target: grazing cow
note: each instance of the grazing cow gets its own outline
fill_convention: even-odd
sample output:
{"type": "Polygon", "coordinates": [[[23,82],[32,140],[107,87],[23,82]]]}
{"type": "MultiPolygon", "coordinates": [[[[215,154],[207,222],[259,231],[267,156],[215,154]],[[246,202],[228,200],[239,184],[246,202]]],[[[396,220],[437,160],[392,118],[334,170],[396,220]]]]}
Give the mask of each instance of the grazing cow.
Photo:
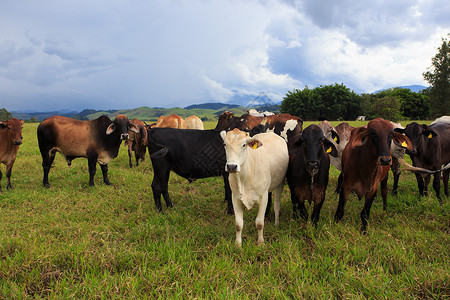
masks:
{"type": "Polygon", "coordinates": [[[390,149],[392,141],[401,147],[412,149],[411,143],[408,138],[398,132],[394,132],[392,124],[384,119],[379,118],[370,121],[366,127],[355,128],[352,133],[349,141],[343,152],[342,159],[342,185],[340,191],[339,203],[336,211],[335,218],[336,221],[341,220],[344,214],[344,210],[348,195],[354,190],[360,200],[365,195],[365,203],[361,213],[361,217],[362,223],[361,232],[366,233],[370,209],[380,182],[384,208],[386,208],[387,186],[387,176],[392,160],[390,149]]]}
{"type": "Polygon", "coordinates": [[[45,120],[38,126],[37,133],[39,147],[43,160],[42,166],[44,171],[43,184],[46,188],[50,187],[48,176],[50,169],[55,157],[56,152],[60,152],[65,157],[69,167],[73,159],[80,157],[86,157],[88,161],[90,179],[89,180],[89,185],[94,187],[94,176],[96,172],[96,163],[99,163],[102,171],[104,184],[110,185],[107,174],[108,168],[107,163],[118,155],[120,145],[123,140],[128,140],[128,129],[138,133],[139,131],[136,125],[132,124],[125,115],[119,115],[112,121],[106,116],[100,116],[99,118],[89,121],[82,121],[61,116],[53,116],[45,120]]]}
{"type": "Polygon", "coordinates": [[[186,129],[186,123],[184,119],[178,115],[174,114],[167,116],[166,117],[162,116],[159,117],[154,127],[164,128],[168,127],[171,128],[186,129]]]}
{"type": "Polygon", "coordinates": [[[148,144],[147,135],[147,126],[144,122],[137,119],[132,119],[128,122],[137,126],[139,130],[138,134],[131,130],[127,130],[129,135],[127,140],[125,141],[124,145],[128,147],[129,165],[130,169],[133,167],[132,160],[132,153],[134,150],[136,162],[136,166],[138,166],[140,161],[144,161],[145,157],[146,149],[148,144]]]}
{"type": "MultiPolygon", "coordinates": [[[[6,166],[7,186],[7,190],[12,188],[10,180],[12,171],[13,164],[14,164],[19,147],[22,143],[22,126],[24,122],[23,120],[19,120],[15,118],[12,118],[6,121],[0,122],[0,163],[2,163],[6,166]]],[[[0,170],[0,180],[1,182],[2,174],[0,170]]],[[[0,193],[1,191],[1,184],[0,186],[0,193]]]]}
{"type": "Polygon", "coordinates": [[[236,231],[236,245],[240,247],[242,243],[243,215],[243,204],[247,209],[251,209],[256,203],[259,207],[256,222],[256,226],[258,230],[258,244],[264,243],[263,233],[264,223],[264,217],[268,201],[268,192],[274,192],[275,227],[279,225],[279,221],[280,199],[284,184],[289,158],[287,146],[286,142],[280,137],[273,133],[262,133],[251,137],[245,132],[235,129],[229,132],[223,131],[220,134],[224,142],[226,157],[226,164],[225,168],[229,175],[229,180],[232,193],[232,202],[235,213],[236,231]]]}
{"type": "MultiPolygon", "coordinates": [[[[406,126],[405,130],[397,129],[404,134],[411,140],[412,145],[412,149],[405,152],[410,156],[414,166],[424,168],[430,170],[440,170],[442,165],[450,162],[450,123],[444,122],[434,122],[433,125],[428,126],[424,124],[423,125],[413,122],[406,126]]],[[[428,195],[428,185],[431,178],[431,174],[421,174],[415,173],[421,197],[428,195]]],[[[440,204],[442,205],[442,200],[440,194],[440,184],[441,172],[434,173],[433,187],[440,204]]],[[[448,183],[450,169],[443,170],[444,192],[448,197],[448,183]]]]}
{"type": "Polygon", "coordinates": [[[187,129],[193,129],[204,130],[204,128],[202,120],[198,117],[194,115],[190,116],[185,119],[187,129]]]}
{"type": "Polygon", "coordinates": [[[287,179],[291,194],[291,198],[293,206],[294,218],[298,218],[299,213],[306,222],[309,216],[304,204],[304,200],[309,200],[309,203],[313,202],[314,206],[311,218],[312,222],[317,225],[321,208],[325,199],[325,195],[328,182],[330,161],[328,154],[336,157],[338,153],[335,146],[330,140],[326,138],[320,127],[316,125],[310,125],[299,135],[293,138],[289,145],[289,165],[287,173],[287,179]]]}
{"type": "Polygon", "coordinates": [[[236,128],[243,131],[248,131],[260,124],[269,124],[268,131],[273,132],[283,137],[287,142],[289,137],[297,135],[301,133],[303,121],[298,117],[289,115],[289,114],[272,115],[261,117],[245,114],[240,117],[235,117],[231,112],[225,111],[219,118],[216,128],[216,130],[225,130],[227,131],[236,128]]]}
{"type": "Polygon", "coordinates": [[[231,191],[228,182],[228,173],[225,172],[224,167],[226,162],[225,153],[222,140],[220,136],[220,132],[215,130],[192,130],[188,129],[182,130],[170,128],[151,128],[148,133],[148,147],[153,167],[154,174],[152,183],[152,187],[155,204],[158,211],[162,212],[161,195],[162,194],[168,208],[173,206],[168,192],[168,183],[171,170],[190,182],[200,178],[223,176],[225,188],[225,198],[228,202],[228,213],[232,215],[233,211],[231,200],[231,191]]]}

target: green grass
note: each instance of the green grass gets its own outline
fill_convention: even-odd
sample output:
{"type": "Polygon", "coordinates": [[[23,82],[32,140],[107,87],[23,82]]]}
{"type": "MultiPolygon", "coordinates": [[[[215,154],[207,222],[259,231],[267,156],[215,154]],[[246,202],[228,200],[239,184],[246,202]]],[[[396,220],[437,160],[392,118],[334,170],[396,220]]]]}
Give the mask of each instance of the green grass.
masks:
{"type": "MultiPolygon", "coordinates": [[[[378,196],[372,208],[367,235],[361,235],[359,214],[363,204],[352,194],[342,222],[335,224],[333,218],[339,197],[333,193],[339,173],[331,166],[329,186],[317,229],[310,224],[292,220],[292,208],[287,186],[283,193],[279,228],[275,228],[273,212],[266,222],[264,235],[266,244],[260,247],[256,246],[257,232],[254,224],[256,209],[244,213],[243,249],[234,247],[234,217],[226,215],[226,205],[223,200],[223,186],[221,178],[210,178],[190,183],[172,173],[169,186],[174,206],[171,210],[164,207],[164,215],[156,212],[151,191],[152,167],[148,157],[139,167],[129,168],[126,148],[122,146],[119,156],[109,164],[109,177],[114,186],[103,185],[99,167],[93,187],[88,187],[87,159],[75,159],[70,169],[59,154],[50,173],[50,189],[43,189],[41,159],[37,145],[36,124],[25,124],[23,129],[24,143],[20,148],[12,175],[13,191],[6,191],[6,178],[2,180],[3,192],[0,196],[0,299],[43,298],[61,299],[74,298],[164,298],[221,298],[225,299],[322,298],[377,298],[386,299],[427,298],[442,299],[450,297],[450,233],[449,202],[446,198],[442,212],[432,190],[429,197],[419,198],[414,175],[402,172],[398,197],[388,196],[388,211],[383,211],[381,200],[378,196]]],[[[208,121],[205,126],[210,129],[216,124],[208,121]]]]}

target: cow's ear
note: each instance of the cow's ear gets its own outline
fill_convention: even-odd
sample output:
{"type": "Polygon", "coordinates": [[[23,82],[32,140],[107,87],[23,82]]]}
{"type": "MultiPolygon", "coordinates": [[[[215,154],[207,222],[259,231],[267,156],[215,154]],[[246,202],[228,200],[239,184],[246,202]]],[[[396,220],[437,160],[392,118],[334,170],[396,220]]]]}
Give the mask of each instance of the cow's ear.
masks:
{"type": "Polygon", "coordinates": [[[437,133],[431,129],[425,129],[427,130],[423,130],[422,133],[426,138],[431,139],[437,136],[437,133]]]}
{"type": "Polygon", "coordinates": [[[331,138],[338,144],[340,143],[340,139],[338,133],[336,131],[332,129],[331,132],[331,138]]]}
{"type": "Polygon", "coordinates": [[[114,132],[115,128],[115,127],[114,123],[111,123],[108,127],[106,131],[106,134],[109,135],[113,132],[114,132]]]}
{"type": "Polygon", "coordinates": [[[338,152],[335,146],[332,142],[325,138],[323,142],[325,152],[330,155],[336,157],[338,156],[338,152]]]}
{"type": "Polygon", "coordinates": [[[223,129],[220,133],[220,135],[223,141],[225,141],[226,137],[226,131],[224,130],[223,129]]]}
{"type": "Polygon", "coordinates": [[[412,144],[409,139],[409,138],[402,134],[394,131],[393,138],[394,144],[400,147],[410,150],[412,150],[412,144]]]}
{"type": "Polygon", "coordinates": [[[303,141],[302,137],[302,133],[291,138],[288,142],[288,148],[289,154],[290,156],[295,154],[300,151],[303,141]]]}
{"type": "Polygon", "coordinates": [[[247,145],[251,148],[254,149],[261,148],[259,147],[263,146],[262,142],[255,138],[252,138],[247,141],[247,145]]]}
{"type": "Polygon", "coordinates": [[[355,134],[353,138],[351,136],[350,143],[350,147],[352,147],[352,148],[364,145],[369,139],[369,132],[367,128],[358,128],[358,130],[356,134],[355,134]]]}
{"type": "Polygon", "coordinates": [[[130,122],[128,126],[129,130],[130,130],[135,133],[139,133],[139,129],[135,124],[131,123],[130,122]]]}

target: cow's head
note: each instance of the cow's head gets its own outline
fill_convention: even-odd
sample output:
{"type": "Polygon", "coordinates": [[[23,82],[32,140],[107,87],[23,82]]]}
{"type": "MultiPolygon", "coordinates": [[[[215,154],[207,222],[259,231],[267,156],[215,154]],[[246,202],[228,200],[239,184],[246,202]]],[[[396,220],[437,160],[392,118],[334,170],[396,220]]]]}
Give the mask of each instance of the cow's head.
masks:
{"type": "Polygon", "coordinates": [[[247,132],[245,132],[236,129],[227,132],[225,131],[221,131],[220,135],[223,140],[224,144],[227,162],[226,161],[225,171],[232,173],[236,173],[240,172],[242,164],[246,161],[249,151],[253,151],[263,146],[263,144],[256,138],[251,138],[247,132]]]}
{"type": "Polygon", "coordinates": [[[373,120],[368,123],[367,127],[362,127],[355,129],[352,133],[351,143],[350,147],[357,147],[365,145],[369,145],[368,150],[372,152],[373,155],[377,157],[377,163],[381,165],[389,165],[392,163],[392,159],[390,149],[392,140],[398,146],[407,149],[411,149],[412,147],[410,140],[405,136],[398,132],[395,132],[391,123],[383,119],[379,118],[373,120]]]}
{"type": "Polygon", "coordinates": [[[21,145],[22,143],[22,126],[25,122],[23,120],[19,120],[15,118],[6,121],[0,122],[0,128],[3,128],[7,130],[7,134],[10,138],[8,139],[15,145],[21,145]]]}
{"type": "Polygon", "coordinates": [[[117,115],[112,123],[107,127],[106,134],[109,135],[115,132],[120,135],[120,139],[123,140],[127,140],[129,135],[127,130],[130,130],[135,133],[139,133],[139,131],[138,127],[134,124],[130,123],[126,115],[117,115]]]}
{"type": "Polygon", "coordinates": [[[307,169],[312,177],[318,170],[320,166],[321,160],[327,154],[337,157],[338,156],[338,152],[333,142],[326,138],[322,130],[319,126],[313,124],[304,129],[302,133],[293,139],[289,146],[289,154],[292,155],[299,153],[303,156],[305,165],[307,169]]]}
{"type": "Polygon", "coordinates": [[[432,144],[437,142],[436,136],[438,136],[435,131],[434,131],[424,124],[421,125],[415,122],[411,122],[413,123],[408,124],[405,129],[395,129],[396,132],[403,133],[408,137],[412,145],[411,149],[406,149],[406,153],[412,157],[410,158],[414,158],[418,151],[418,148],[425,148],[428,144],[432,144]]]}
{"type": "Polygon", "coordinates": [[[217,125],[216,126],[215,130],[221,131],[224,130],[228,130],[233,129],[237,127],[237,121],[238,121],[236,117],[234,117],[233,113],[228,111],[225,111],[219,116],[217,125]]]}

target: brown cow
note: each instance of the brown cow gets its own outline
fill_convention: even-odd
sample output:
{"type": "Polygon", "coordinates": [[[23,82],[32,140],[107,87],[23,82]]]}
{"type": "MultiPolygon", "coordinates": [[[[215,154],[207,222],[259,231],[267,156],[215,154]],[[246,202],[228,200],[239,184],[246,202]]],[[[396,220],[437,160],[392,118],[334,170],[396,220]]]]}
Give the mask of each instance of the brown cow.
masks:
{"type": "Polygon", "coordinates": [[[158,127],[163,128],[167,127],[171,128],[186,129],[186,123],[184,119],[178,115],[174,114],[167,116],[166,117],[162,116],[159,117],[156,123],[153,127],[158,127]]]}
{"type": "MultiPolygon", "coordinates": [[[[7,190],[12,188],[10,180],[13,164],[14,164],[19,147],[22,143],[22,138],[21,134],[24,121],[13,118],[6,121],[0,122],[0,163],[2,163],[6,166],[7,186],[7,190]]],[[[0,170],[0,180],[1,182],[2,174],[0,170]]],[[[1,184],[0,186],[0,193],[1,191],[1,184]]]]}
{"type": "Polygon", "coordinates": [[[128,147],[129,165],[130,169],[133,167],[132,160],[132,153],[134,150],[136,162],[136,166],[138,166],[140,161],[144,161],[145,157],[146,150],[148,145],[147,130],[147,125],[143,121],[136,119],[131,119],[130,122],[138,127],[139,131],[140,132],[136,133],[131,130],[127,130],[129,135],[127,140],[125,141],[124,145],[128,147]]]}
{"type": "Polygon", "coordinates": [[[389,121],[380,118],[370,121],[366,127],[355,128],[351,134],[350,140],[343,152],[342,159],[342,185],[340,191],[339,203],[336,211],[335,218],[336,221],[341,220],[344,214],[344,210],[348,195],[354,190],[360,200],[365,195],[365,203],[361,215],[362,225],[361,232],[366,233],[370,209],[380,182],[381,186],[384,208],[386,208],[387,186],[387,176],[392,160],[390,149],[392,140],[397,145],[404,148],[412,149],[411,143],[407,137],[399,133],[393,131],[393,126],[389,121]]]}
{"type": "Polygon", "coordinates": [[[202,120],[198,117],[194,115],[190,116],[185,119],[187,129],[191,129],[204,130],[204,128],[202,120]]]}
{"type": "Polygon", "coordinates": [[[96,172],[96,162],[100,164],[103,175],[103,180],[105,184],[110,185],[107,174],[108,168],[107,163],[118,155],[120,145],[122,140],[128,140],[128,129],[137,133],[139,132],[137,126],[129,122],[128,118],[124,115],[117,115],[113,122],[106,116],[100,116],[99,118],[89,121],[82,121],[61,116],[53,116],[45,120],[38,126],[37,133],[39,147],[43,160],[43,169],[44,171],[43,184],[46,188],[50,187],[48,179],[48,175],[57,151],[64,155],[69,166],[72,160],[79,157],[86,157],[88,160],[89,172],[90,177],[89,182],[90,187],[94,185],[94,176],[96,172]]]}

